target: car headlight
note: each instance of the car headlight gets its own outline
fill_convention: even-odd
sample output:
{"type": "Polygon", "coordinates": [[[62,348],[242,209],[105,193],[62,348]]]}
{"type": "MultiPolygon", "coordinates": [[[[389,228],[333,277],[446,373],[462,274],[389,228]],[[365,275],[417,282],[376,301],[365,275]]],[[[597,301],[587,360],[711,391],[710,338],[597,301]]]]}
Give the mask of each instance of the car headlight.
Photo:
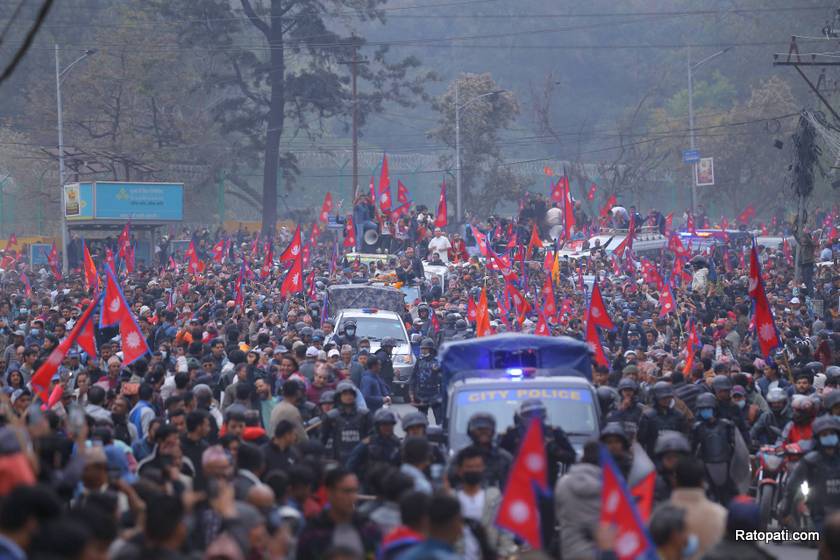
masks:
{"type": "Polygon", "coordinates": [[[394,357],[394,363],[397,364],[411,364],[413,360],[412,359],[412,355],[410,354],[404,354],[402,355],[398,355],[394,357]]]}

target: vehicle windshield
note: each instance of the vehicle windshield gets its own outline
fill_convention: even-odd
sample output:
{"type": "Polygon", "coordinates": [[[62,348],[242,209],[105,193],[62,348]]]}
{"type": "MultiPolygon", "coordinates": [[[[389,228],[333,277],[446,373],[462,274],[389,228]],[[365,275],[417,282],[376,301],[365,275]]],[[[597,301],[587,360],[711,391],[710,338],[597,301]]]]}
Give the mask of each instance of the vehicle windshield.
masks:
{"type": "MultiPolygon", "coordinates": [[[[452,414],[452,433],[457,439],[466,438],[467,426],[470,417],[477,412],[491,413],[496,420],[497,433],[502,433],[514,424],[514,417],[522,401],[529,398],[539,398],[547,407],[547,425],[561,428],[569,434],[595,434],[599,428],[591,391],[579,388],[566,388],[555,386],[530,385],[526,388],[516,389],[507,387],[496,389],[469,389],[459,390],[455,396],[452,414]]],[[[454,446],[458,448],[458,442],[453,441],[454,446]]]]}
{"type": "MultiPolygon", "coordinates": [[[[373,341],[380,341],[385,337],[392,337],[400,344],[408,344],[403,326],[399,320],[391,318],[380,318],[371,316],[369,317],[358,317],[352,318],[356,323],[357,327],[356,334],[357,338],[367,338],[373,341]]],[[[347,318],[342,320],[337,332],[343,332],[344,324],[351,319],[347,318]]]]}

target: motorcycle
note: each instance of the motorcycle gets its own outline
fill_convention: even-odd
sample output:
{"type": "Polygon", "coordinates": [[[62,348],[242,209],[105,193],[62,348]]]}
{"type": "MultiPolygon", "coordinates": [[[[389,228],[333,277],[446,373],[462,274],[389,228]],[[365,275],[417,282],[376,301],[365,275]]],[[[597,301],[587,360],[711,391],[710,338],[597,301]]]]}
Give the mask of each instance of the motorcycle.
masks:
{"type": "MultiPolygon", "coordinates": [[[[756,478],[756,499],[759,507],[761,526],[762,530],[767,530],[774,520],[774,514],[780,501],[784,495],[789,477],[795,465],[809,450],[806,444],[794,443],[777,446],[762,446],[757,455],[759,466],[756,478]]],[[[805,527],[809,526],[806,500],[809,490],[805,482],[797,491],[793,517],[794,527],[805,527]]]]}

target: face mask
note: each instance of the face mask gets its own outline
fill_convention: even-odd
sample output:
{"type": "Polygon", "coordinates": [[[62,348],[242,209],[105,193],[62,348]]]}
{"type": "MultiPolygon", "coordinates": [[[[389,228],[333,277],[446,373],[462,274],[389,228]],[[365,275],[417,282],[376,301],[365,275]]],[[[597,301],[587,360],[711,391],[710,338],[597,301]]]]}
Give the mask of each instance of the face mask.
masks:
{"type": "Polygon", "coordinates": [[[737,400],[737,405],[740,409],[744,409],[746,405],[746,400],[739,400],[738,402],[737,400]]]}
{"type": "Polygon", "coordinates": [[[34,328],[30,330],[30,334],[33,336],[37,336],[40,335],[40,329],[34,328]]]}
{"type": "Polygon", "coordinates": [[[354,336],[356,331],[355,328],[349,328],[345,331],[348,336],[354,336]]]}
{"type": "Polygon", "coordinates": [[[686,544],[682,552],[682,558],[688,558],[692,557],[699,551],[699,540],[697,536],[691,533],[688,537],[686,544]]]}
{"type": "Polygon", "coordinates": [[[698,417],[704,420],[712,419],[713,415],[713,410],[709,408],[705,408],[698,411],[698,417]]]}
{"type": "Polygon", "coordinates": [[[473,486],[477,485],[481,483],[483,479],[483,474],[480,472],[471,471],[467,472],[464,472],[461,477],[465,484],[473,486]]]}
{"type": "Polygon", "coordinates": [[[836,447],[840,441],[840,437],[836,434],[827,434],[829,435],[820,436],[819,439],[821,446],[826,447],[836,447]]]}

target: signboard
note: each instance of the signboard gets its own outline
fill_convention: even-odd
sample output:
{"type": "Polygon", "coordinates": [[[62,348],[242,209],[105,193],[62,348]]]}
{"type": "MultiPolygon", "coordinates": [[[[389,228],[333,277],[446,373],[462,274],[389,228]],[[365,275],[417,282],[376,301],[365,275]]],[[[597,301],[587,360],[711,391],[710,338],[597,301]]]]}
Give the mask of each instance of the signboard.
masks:
{"type": "Polygon", "coordinates": [[[687,164],[692,163],[697,163],[700,159],[700,155],[699,150],[695,149],[689,149],[687,150],[683,150],[682,154],[683,162],[687,164]]]}
{"type": "Polygon", "coordinates": [[[179,221],[183,219],[183,184],[177,183],[92,182],[68,184],[64,186],[65,214],[69,221],[86,220],[126,220],[179,221]]]}
{"type": "Polygon", "coordinates": [[[712,157],[700,158],[698,162],[695,166],[695,184],[698,186],[711,186],[715,184],[714,169],[714,162],[712,157]]]}
{"type": "Polygon", "coordinates": [[[38,243],[34,243],[30,245],[30,267],[47,266],[48,264],[48,256],[50,253],[52,248],[52,244],[38,243]]]}

